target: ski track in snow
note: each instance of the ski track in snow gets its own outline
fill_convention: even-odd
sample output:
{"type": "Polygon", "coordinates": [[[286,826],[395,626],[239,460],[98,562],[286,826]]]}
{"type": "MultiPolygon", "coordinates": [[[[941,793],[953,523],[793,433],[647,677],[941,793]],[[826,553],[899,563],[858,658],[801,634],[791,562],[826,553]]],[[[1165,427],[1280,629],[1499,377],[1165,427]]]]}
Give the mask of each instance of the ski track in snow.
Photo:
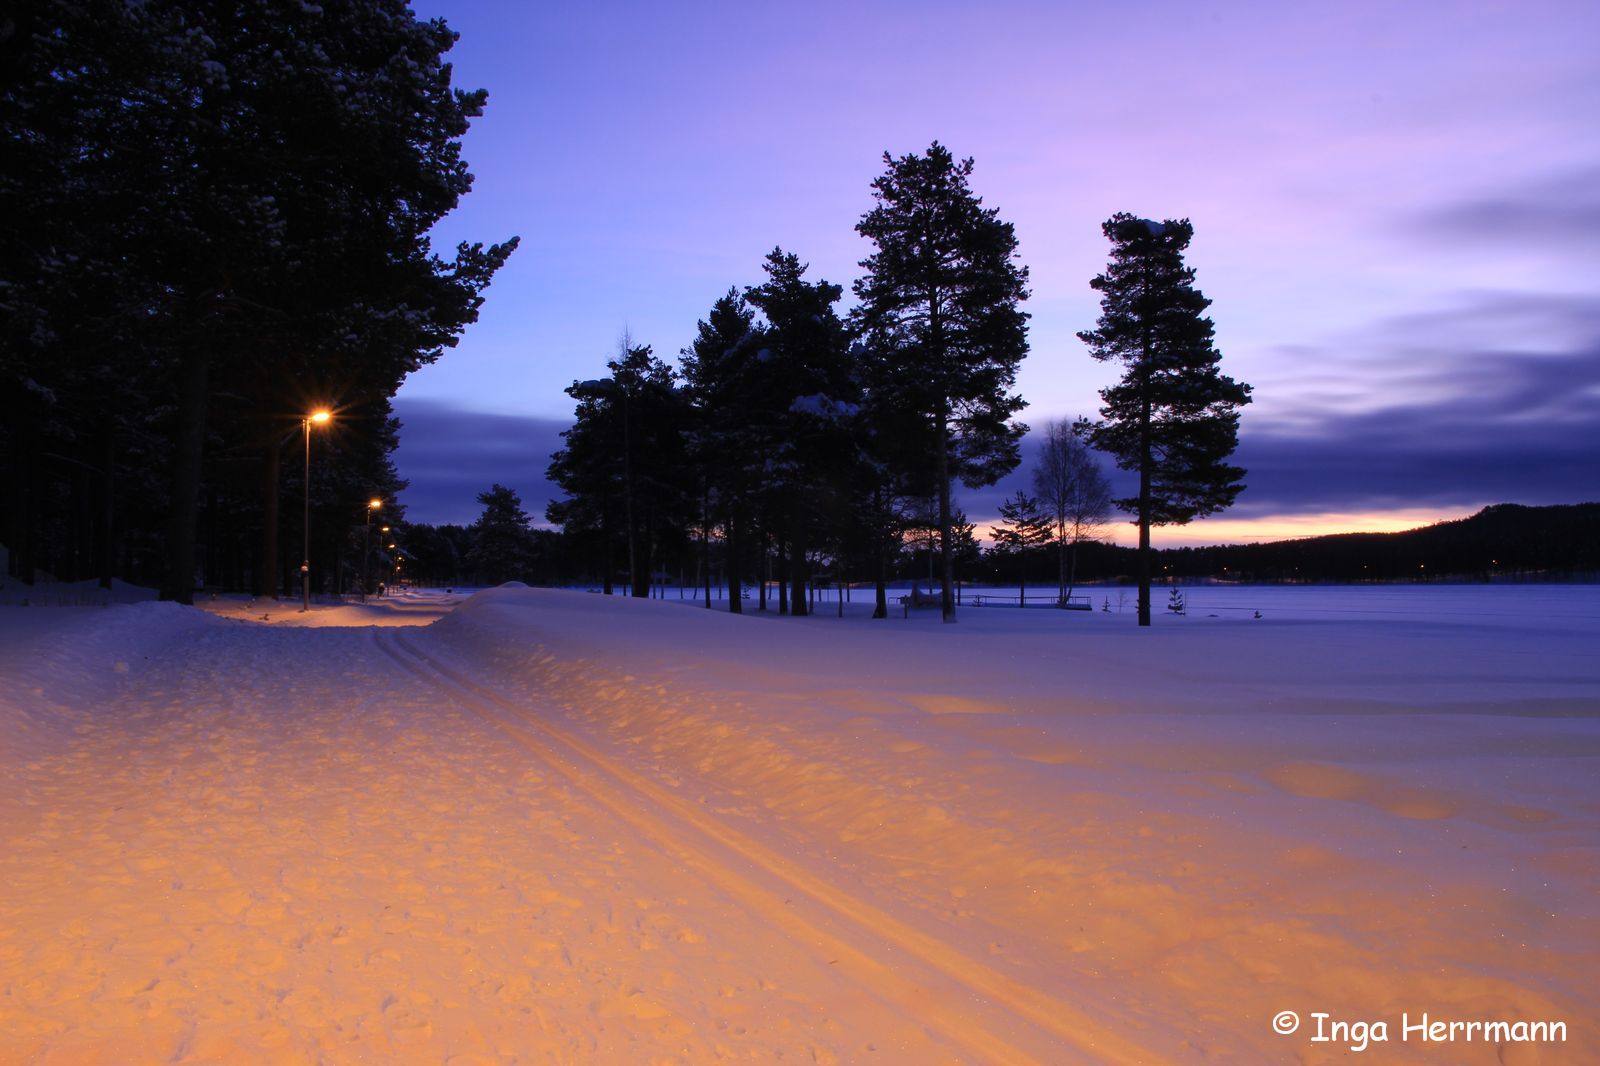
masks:
{"type": "MultiPolygon", "coordinates": [[[[1347,1018],[1564,1018],[1574,1032],[1565,1047],[1375,1045],[1382,1062],[1593,1062],[1598,1021],[1586,987],[1600,946],[1600,824],[1594,612],[1535,624],[1333,623],[1121,634],[1107,620],[970,616],[967,628],[731,617],[672,605],[510,589],[480,595],[433,626],[309,630],[214,619],[166,605],[27,615],[0,660],[0,1063],[205,1062],[701,1063],[714,1061],[880,1063],[1333,1061],[1350,1048],[1273,1035],[1268,1021],[1283,1008],[1347,1018]],[[1039,626],[1077,626],[1066,642],[1039,626]]],[[[394,604],[409,623],[429,620],[425,602],[394,604]]],[[[373,621],[370,607],[319,620],[373,621]]]]}
{"type": "Polygon", "coordinates": [[[516,757],[469,712],[378,655],[364,631],[262,631],[247,659],[206,635],[150,671],[120,702],[131,710],[89,728],[71,750],[27,767],[36,825],[0,855],[0,1062],[225,1062],[660,1062],[761,1061],[784,1053],[804,1061],[851,1061],[878,1044],[900,1061],[954,1061],[959,1057],[912,1016],[896,1018],[866,986],[840,1002],[818,1002],[805,991],[839,983],[827,960],[793,944],[671,862],[651,861],[659,847],[575,788],[549,764],[516,757]]]}
{"type": "Polygon", "coordinates": [[[1038,1026],[1061,1043],[1052,1045],[1036,1035],[1029,1040],[1043,1057],[1065,1046],[1125,1058],[1148,1057],[1148,1052],[1070,1006],[1008,978],[822,878],[599,752],[548,720],[535,721],[525,709],[416,649],[402,635],[393,634],[379,645],[419,677],[472,707],[521,745],[706,879],[784,932],[791,941],[813,945],[870,993],[946,1034],[984,1063],[1043,1061],[1012,1043],[1005,1033],[1024,1035],[1027,1026],[1038,1026]],[[801,894],[810,898],[810,908],[794,905],[801,894]],[[833,914],[803,914],[820,906],[833,914]],[[834,916],[846,919],[846,928],[839,928],[834,916]]]}

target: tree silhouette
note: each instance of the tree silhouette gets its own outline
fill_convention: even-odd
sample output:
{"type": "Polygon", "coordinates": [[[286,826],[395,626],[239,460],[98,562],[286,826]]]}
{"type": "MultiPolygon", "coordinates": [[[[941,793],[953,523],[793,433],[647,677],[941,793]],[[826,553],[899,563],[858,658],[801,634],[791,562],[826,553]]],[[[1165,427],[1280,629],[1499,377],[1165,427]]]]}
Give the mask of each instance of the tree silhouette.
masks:
{"type": "Polygon", "coordinates": [[[1086,439],[1089,427],[1084,421],[1069,423],[1063,420],[1046,422],[1043,443],[1032,473],[1033,486],[1052,525],[1052,538],[1058,547],[1058,596],[1063,600],[1069,595],[1076,579],[1077,546],[1097,532],[1111,512],[1112,502],[1110,486],[1086,439]]]}
{"type": "Polygon", "coordinates": [[[1025,403],[1011,392],[1019,363],[1026,353],[1026,314],[1018,306],[1027,296],[1027,269],[1016,261],[1017,242],[1011,225],[986,208],[968,185],[974,160],[958,161],[936,141],[924,155],[884,156],[887,171],[872,183],[876,206],[859,221],[857,229],[876,249],[861,265],[868,274],[856,282],[857,324],[871,354],[885,365],[873,376],[892,404],[920,415],[930,447],[929,464],[937,484],[944,621],[954,621],[951,484],[955,477],[974,488],[993,483],[1018,464],[1018,442],[1025,428],[1011,420],[1025,403]]]}
{"type": "Polygon", "coordinates": [[[1195,271],[1184,265],[1183,254],[1194,234],[1188,219],[1155,222],[1119,212],[1101,226],[1113,249],[1108,269],[1090,282],[1101,295],[1102,312],[1095,329],[1078,333],[1096,360],[1121,362],[1126,368],[1121,382],[1102,390],[1102,419],[1091,431],[1092,444],[1114,456],[1120,468],[1139,472],[1139,495],[1116,501],[1118,506],[1138,516],[1139,626],[1150,626],[1151,526],[1184,523],[1230,506],[1242,488],[1243,469],[1225,462],[1237,446],[1239,408],[1250,401],[1250,387],[1220,373],[1211,320],[1202,314],[1211,302],[1193,286],[1195,271]]]}
{"type": "Polygon", "coordinates": [[[497,483],[477,498],[484,507],[484,511],[468,529],[470,543],[465,562],[486,584],[496,585],[526,576],[533,563],[534,547],[528,516],[523,509],[520,496],[513,490],[497,483]]]}
{"type": "Polygon", "coordinates": [[[1002,523],[990,530],[999,554],[1014,555],[1017,560],[1019,587],[1019,606],[1026,606],[1026,577],[1028,556],[1051,538],[1050,518],[1041,513],[1036,499],[1019,490],[999,506],[1002,523]]]}
{"type": "Polygon", "coordinates": [[[851,456],[851,424],[857,409],[857,384],[850,367],[847,332],[833,308],[843,293],[841,287],[823,280],[808,282],[803,278],[807,267],[794,255],[776,247],[765,260],[766,283],[746,290],[745,298],[766,320],[757,357],[764,381],[764,421],[772,428],[769,453],[760,457],[769,473],[768,496],[786,542],[791,592],[787,599],[793,615],[808,614],[809,554],[816,540],[815,515],[826,510],[843,487],[843,474],[851,456]]]}
{"type": "MultiPolygon", "coordinates": [[[[153,545],[165,598],[190,600],[198,562],[197,527],[205,495],[209,542],[240,524],[235,485],[210,456],[260,455],[264,470],[252,489],[266,530],[274,533],[279,447],[311,406],[334,406],[378,440],[390,415],[386,403],[406,373],[436,358],[476,316],[483,289],[515,245],[462,245],[444,259],[433,252],[427,234],[472,186],[459,143],[487,94],[455,89],[445,57],[456,37],[441,20],[420,21],[400,0],[288,5],[150,0],[136,4],[29,5],[0,32],[0,140],[8,146],[0,173],[0,285],[7,311],[0,335],[0,444],[13,471],[37,464],[36,430],[57,426],[82,442],[85,455],[64,458],[100,468],[97,512],[112,513],[118,481],[135,482],[127,541],[153,545]]],[[[7,508],[25,551],[38,542],[49,498],[81,493],[77,474],[51,470],[13,478],[7,508]]],[[[372,489],[385,479],[376,465],[363,472],[372,489]]]]}

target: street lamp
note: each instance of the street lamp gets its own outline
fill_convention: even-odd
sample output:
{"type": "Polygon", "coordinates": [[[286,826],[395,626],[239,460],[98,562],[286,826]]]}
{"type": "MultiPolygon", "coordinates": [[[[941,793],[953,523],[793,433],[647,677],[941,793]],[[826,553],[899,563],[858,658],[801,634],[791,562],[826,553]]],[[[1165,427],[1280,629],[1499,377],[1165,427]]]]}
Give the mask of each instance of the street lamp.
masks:
{"type": "Polygon", "coordinates": [[[309,539],[309,490],[310,429],[313,424],[324,425],[329,422],[332,416],[327,409],[319,409],[310,413],[302,418],[304,441],[303,493],[304,497],[303,524],[303,559],[301,568],[302,584],[302,613],[309,611],[310,594],[309,539]]]}
{"type": "Polygon", "coordinates": [[[367,506],[364,539],[361,591],[360,601],[366,603],[368,584],[368,570],[370,554],[370,526],[372,513],[381,507],[382,499],[374,498],[369,501],[367,506]]]}

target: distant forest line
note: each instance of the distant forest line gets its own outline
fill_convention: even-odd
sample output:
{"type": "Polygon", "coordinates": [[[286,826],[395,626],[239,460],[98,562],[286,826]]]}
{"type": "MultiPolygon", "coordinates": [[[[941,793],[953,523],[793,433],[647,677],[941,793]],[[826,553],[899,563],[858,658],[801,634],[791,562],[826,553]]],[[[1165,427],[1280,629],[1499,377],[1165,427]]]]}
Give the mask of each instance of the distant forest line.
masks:
{"type": "MultiPolygon", "coordinates": [[[[1348,533],[1263,543],[1161,549],[1156,554],[1156,579],[1165,582],[1220,580],[1249,583],[1600,580],[1600,503],[1546,506],[1494,505],[1466,518],[1396,533],[1348,533]]],[[[483,573],[475,564],[474,527],[407,524],[400,527],[410,579],[429,586],[494,584],[508,575],[483,573]]],[[[1058,577],[1051,547],[1044,546],[1022,554],[972,545],[959,561],[958,574],[964,584],[1046,586],[1058,577]]],[[[592,555],[557,530],[534,530],[527,560],[516,579],[539,585],[601,584],[601,576],[585,563],[592,555]]],[[[1131,582],[1136,559],[1136,549],[1087,540],[1077,545],[1076,585],[1131,582]]],[[[709,558],[711,585],[718,585],[721,545],[713,542],[709,553],[689,552],[658,574],[669,583],[701,587],[708,575],[700,560],[709,558]]],[[[894,583],[929,582],[928,540],[910,537],[893,563],[894,583]]],[[[820,564],[820,584],[867,582],[869,575],[833,572],[820,564]]]]}
{"type": "MultiPolygon", "coordinates": [[[[1214,578],[1250,582],[1404,582],[1453,579],[1480,580],[1509,579],[1600,580],[1600,502],[1569,505],[1533,506],[1506,504],[1490,506],[1469,517],[1394,533],[1347,533],[1262,543],[1161,549],[1157,552],[1158,574],[1171,580],[1214,578]]],[[[1080,546],[1080,572],[1111,580],[1131,564],[1133,549],[1097,543],[1080,546]]]]}

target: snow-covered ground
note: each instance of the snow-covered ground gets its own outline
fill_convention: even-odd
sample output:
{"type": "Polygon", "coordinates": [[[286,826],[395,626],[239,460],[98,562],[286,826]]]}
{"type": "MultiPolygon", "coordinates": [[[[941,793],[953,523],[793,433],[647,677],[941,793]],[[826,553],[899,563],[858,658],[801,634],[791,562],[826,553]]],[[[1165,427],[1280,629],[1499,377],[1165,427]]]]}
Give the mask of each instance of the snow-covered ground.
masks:
{"type": "Polygon", "coordinates": [[[948,627],[930,610],[874,623],[861,602],[803,619],[707,612],[684,603],[512,588],[465,596],[412,593],[300,615],[293,605],[218,599],[199,611],[163,603],[0,610],[0,1062],[1332,1062],[1600,1062],[1600,1016],[1591,989],[1600,946],[1600,589],[1593,586],[1419,586],[1342,589],[1185,588],[1188,613],[1138,631],[1130,598],[1093,589],[1094,612],[968,608],[948,627]],[[1564,1040],[1517,1040],[1550,1030],[1417,1030],[1428,1022],[1565,1023],[1564,1040]]]}

